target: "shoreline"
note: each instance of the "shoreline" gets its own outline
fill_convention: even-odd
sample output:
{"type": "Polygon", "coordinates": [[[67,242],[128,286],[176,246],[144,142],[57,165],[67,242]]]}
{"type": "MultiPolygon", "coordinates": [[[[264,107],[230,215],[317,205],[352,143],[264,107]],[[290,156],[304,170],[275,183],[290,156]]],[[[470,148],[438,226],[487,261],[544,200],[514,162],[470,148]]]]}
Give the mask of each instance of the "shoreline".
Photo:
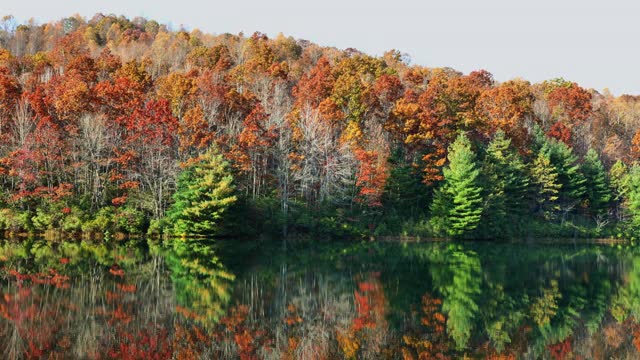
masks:
{"type": "MultiPolygon", "coordinates": [[[[412,243],[431,243],[454,242],[535,245],[631,245],[633,240],[625,238],[604,237],[596,238],[581,238],[545,237],[535,238],[529,237],[517,239],[455,239],[443,237],[432,237],[401,235],[388,235],[384,236],[372,236],[362,239],[353,239],[356,241],[405,244],[412,243]]],[[[52,242],[59,242],[85,240],[104,242],[147,239],[162,240],[173,239],[177,240],[192,239],[216,239],[221,240],[230,239],[230,236],[218,237],[196,236],[174,236],[165,234],[161,235],[155,234],[148,235],[142,234],[130,234],[119,232],[107,235],[98,232],[72,233],[55,230],[50,230],[43,232],[13,232],[7,231],[2,233],[2,238],[6,240],[22,240],[34,237],[39,237],[52,242]]],[[[304,236],[294,236],[287,238],[287,242],[298,243],[311,241],[313,236],[306,235],[304,236]]],[[[269,239],[262,238],[262,241],[282,241],[282,239],[269,239]]],[[[334,239],[335,242],[350,241],[343,239],[334,239]]],[[[328,240],[319,238],[322,243],[328,240]]]]}

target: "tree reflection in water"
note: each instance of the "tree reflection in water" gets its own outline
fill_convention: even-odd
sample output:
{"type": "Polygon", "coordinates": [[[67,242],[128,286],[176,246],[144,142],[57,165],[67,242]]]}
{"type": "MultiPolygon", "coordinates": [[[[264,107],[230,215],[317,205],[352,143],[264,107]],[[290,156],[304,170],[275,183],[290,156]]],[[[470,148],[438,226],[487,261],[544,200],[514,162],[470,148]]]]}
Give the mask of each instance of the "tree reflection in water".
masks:
{"type": "Polygon", "coordinates": [[[387,245],[369,243],[320,245],[311,250],[293,247],[286,255],[266,245],[252,250],[246,243],[179,239],[163,244],[116,243],[111,245],[76,242],[53,244],[35,239],[19,242],[4,241],[0,245],[1,282],[0,313],[0,350],[5,358],[174,359],[214,358],[241,359],[414,359],[474,357],[500,359],[521,357],[561,359],[588,358],[638,358],[640,336],[640,251],[633,249],[618,250],[605,247],[562,247],[484,244],[439,244],[387,245]]]}

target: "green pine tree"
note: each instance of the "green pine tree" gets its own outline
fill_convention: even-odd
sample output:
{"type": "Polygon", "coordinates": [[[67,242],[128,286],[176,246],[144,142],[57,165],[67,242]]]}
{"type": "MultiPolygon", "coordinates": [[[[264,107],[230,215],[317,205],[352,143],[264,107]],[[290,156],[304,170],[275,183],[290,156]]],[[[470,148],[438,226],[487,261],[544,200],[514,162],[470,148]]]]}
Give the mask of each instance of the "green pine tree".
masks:
{"type": "Polygon", "coordinates": [[[582,167],[582,172],[586,180],[586,198],[588,201],[590,212],[595,216],[607,214],[612,197],[611,190],[608,183],[606,171],[595,150],[591,149],[590,148],[583,160],[582,167]]]}
{"type": "Polygon", "coordinates": [[[531,165],[530,172],[530,176],[533,187],[533,196],[538,206],[538,211],[542,213],[547,218],[552,217],[554,212],[559,210],[557,202],[562,185],[558,181],[558,175],[555,168],[551,162],[548,146],[546,145],[541,148],[531,165]]]}
{"type": "Polygon", "coordinates": [[[558,182],[562,185],[562,189],[559,195],[559,201],[561,206],[573,206],[579,204],[584,198],[586,190],[586,180],[581,171],[578,159],[573,152],[571,148],[564,143],[555,139],[548,139],[550,154],[550,158],[551,162],[556,169],[558,176],[558,182]]]}
{"type": "Polygon", "coordinates": [[[449,213],[451,206],[450,201],[450,197],[445,189],[444,185],[434,190],[432,203],[430,209],[431,213],[430,224],[435,234],[442,235],[448,234],[450,228],[449,217],[449,213]]]}
{"type": "Polygon", "coordinates": [[[483,200],[481,195],[482,189],[480,178],[480,173],[475,154],[471,148],[471,144],[469,140],[464,134],[460,134],[450,147],[448,155],[449,164],[444,168],[443,172],[445,179],[440,190],[436,191],[432,208],[432,225],[435,229],[446,225],[446,232],[449,236],[460,237],[468,235],[477,228],[481,218],[483,200]]]}
{"type": "Polygon", "coordinates": [[[234,192],[233,178],[229,171],[227,162],[214,150],[210,150],[184,169],[178,178],[177,189],[173,197],[174,203],[170,208],[167,215],[167,220],[173,224],[173,233],[182,235],[187,234],[195,234],[212,235],[217,233],[221,228],[221,221],[225,212],[237,199],[234,192]]]}
{"type": "Polygon", "coordinates": [[[443,294],[442,311],[447,314],[447,332],[454,341],[458,350],[465,348],[474,332],[480,310],[479,303],[481,298],[482,270],[480,259],[476,252],[459,248],[447,250],[448,261],[445,266],[449,276],[445,283],[438,284],[441,292],[443,294]]]}
{"type": "Polygon", "coordinates": [[[502,131],[498,131],[488,146],[482,168],[485,184],[485,207],[483,213],[483,228],[489,236],[504,235],[508,236],[520,227],[519,223],[526,208],[526,193],[528,186],[528,180],[526,174],[526,168],[520,157],[510,146],[511,142],[502,131]]]}
{"type": "Polygon", "coordinates": [[[411,164],[404,164],[399,155],[394,155],[389,159],[390,167],[389,176],[386,181],[385,188],[382,199],[384,205],[385,211],[407,218],[413,217],[423,214],[424,210],[426,187],[422,180],[421,176],[411,164]]]}
{"type": "Polygon", "coordinates": [[[609,177],[612,194],[612,207],[614,214],[616,220],[620,220],[624,214],[623,207],[625,196],[625,188],[624,184],[626,180],[629,169],[620,159],[609,169],[609,177]]]}
{"type": "Polygon", "coordinates": [[[613,200],[617,202],[621,201],[624,197],[625,188],[624,184],[626,180],[629,169],[627,165],[619,159],[609,170],[609,175],[610,183],[613,195],[613,200]]]}
{"type": "Polygon", "coordinates": [[[629,214],[631,227],[636,230],[640,229],[640,165],[635,163],[631,168],[626,176],[624,183],[625,191],[625,205],[629,214]]]}

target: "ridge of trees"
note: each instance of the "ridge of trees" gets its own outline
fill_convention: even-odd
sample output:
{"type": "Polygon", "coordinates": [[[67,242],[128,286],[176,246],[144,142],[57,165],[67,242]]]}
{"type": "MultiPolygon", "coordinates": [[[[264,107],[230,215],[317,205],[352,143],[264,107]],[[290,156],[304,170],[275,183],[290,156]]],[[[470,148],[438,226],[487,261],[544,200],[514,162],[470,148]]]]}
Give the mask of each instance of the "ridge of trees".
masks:
{"type": "Polygon", "coordinates": [[[238,232],[311,233],[333,236],[351,236],[399,234],[470,237],[508,237],[534,233],[527,218],[546,224],[541,233],[566,236],[615,234],[626,230],[632,237],[640,224],[638,161],[640,157],[640,97],[600,93],[560,78],[533,84],[519,78],[499,83],[485,69],[464,74],[448,68],[431,68],[410,64],[405,55],[394,49],[377,58],[352,49],[339,50],[280,35],[272,39],[261,33],[209,35],[197,30],[172,30],[152,20],[98,14],[89,20],[76,16],[45,24],[21,23],[6,15],[0,25],[0,228],[11,230],[121,231],[130,232],[160,231],[179,184],[179,174],[215,147],[229,166],[222,166],[233,179],[237,200],[227,212],[238,232]]]}

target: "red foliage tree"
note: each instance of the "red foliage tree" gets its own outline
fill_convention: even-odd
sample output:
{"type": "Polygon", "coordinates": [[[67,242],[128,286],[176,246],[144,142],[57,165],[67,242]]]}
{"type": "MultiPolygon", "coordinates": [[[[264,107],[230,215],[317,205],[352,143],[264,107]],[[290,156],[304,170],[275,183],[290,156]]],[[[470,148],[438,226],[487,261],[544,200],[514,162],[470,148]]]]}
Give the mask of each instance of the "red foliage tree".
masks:
{"type": "Polygon", "coordinates": [[[388,175],[387,164],[387,159],[377,151],[366,151],[362,149],[355,149],[355,156],[359,163],[359,168],[356,175],[356,185],[358,188],[358,196],[356,200],[371,207],[378,207],[382,206],[381,199],[388,175]]]}
{"type": "Polygon", "coordinates": [[[5,67],[0,67],[0,121],[6,124],[6,121],[15,110],[16,106],[21,95],[21,88],[19,83],[16,78],[12,76],[9,70],[5,67]]]}
{"type": "Polygon", "coordinates": [[[485,71],[477,71],[461,77],[450,77],[442,71],[434,72],[429,82],[427,89],[418,99],[420,110],[417,121],[413,121],[405,125],[406,138],[404,142],[422,150],[424,154],[421,160],[424,173],[424,182],[429,184],[442,179],[441,169],[445,165],[447,149],[455,134],[457,129],[472,130],[477,130],[479,118],[477,111],[476,103],[482,92],[490,88],[493,80],[491,74],[485,71]]]}
{"type": "Polygon", "coordinates": [[[593,110],[591,101],[592,97],[591,93],[574,83],[567,87],[557,87],[548,94],[548,105],[551,112],[559,117],[566,122],[568,126],[585,121],[592,114],[593,110]]]}
{"type": "Polygon", "coordinates": [[[296,99],[296,105],[300,108],[306,105],[316,108],[319,106],[322,101],[330,95],[334,85],[335,79],[332,74],[332,68],[327,58],[321,57],[313,68],[308,73],[304,74],[297,84],[293,89],[293,94],[296,99]]]}
{"type": "Polygon", "coordinates": [[[268,149],[273,145],[277,135],[273,126],[267,123],[269,116],[265,112],[261,104],[257,104],[251,113],[247,116],[243,122],[243,129],[238,136],[236,145],[232,149],[230,154],[236,167],[240,170],[248,174],[251,179],[251,186],[252,192],[256,197],[259,193],[259,190],[265,179],[264,178],[270,157],[268,149]]]}
{"type": "Polygon", "coordinates": [[[483,92],[478,100],[478,110],[484,122],[481,126],[486,129],[488,138],[499,129],[503,130],[512,140],[514,145],[524,153],[528,139],[527,130],[525,121],[527,117],[533,117],[533,107],[534,97],[528,82],[517,80],[513,80],[501,84],[498,86],[487,90],[483,92]]]}
{"type": "Polygon", "coordinates": [[[640,130],[638,130],[635,134],[632,140],[631,153],[631,157],[635,160],[640,160],[640,130]]]}
{"type": "Polygon", "coordinates": [[[559,140],[570,146],[571,144],[571,130],[565,125],[559,121],[553,124],[547,133],[548,136],[559,140]]]}

